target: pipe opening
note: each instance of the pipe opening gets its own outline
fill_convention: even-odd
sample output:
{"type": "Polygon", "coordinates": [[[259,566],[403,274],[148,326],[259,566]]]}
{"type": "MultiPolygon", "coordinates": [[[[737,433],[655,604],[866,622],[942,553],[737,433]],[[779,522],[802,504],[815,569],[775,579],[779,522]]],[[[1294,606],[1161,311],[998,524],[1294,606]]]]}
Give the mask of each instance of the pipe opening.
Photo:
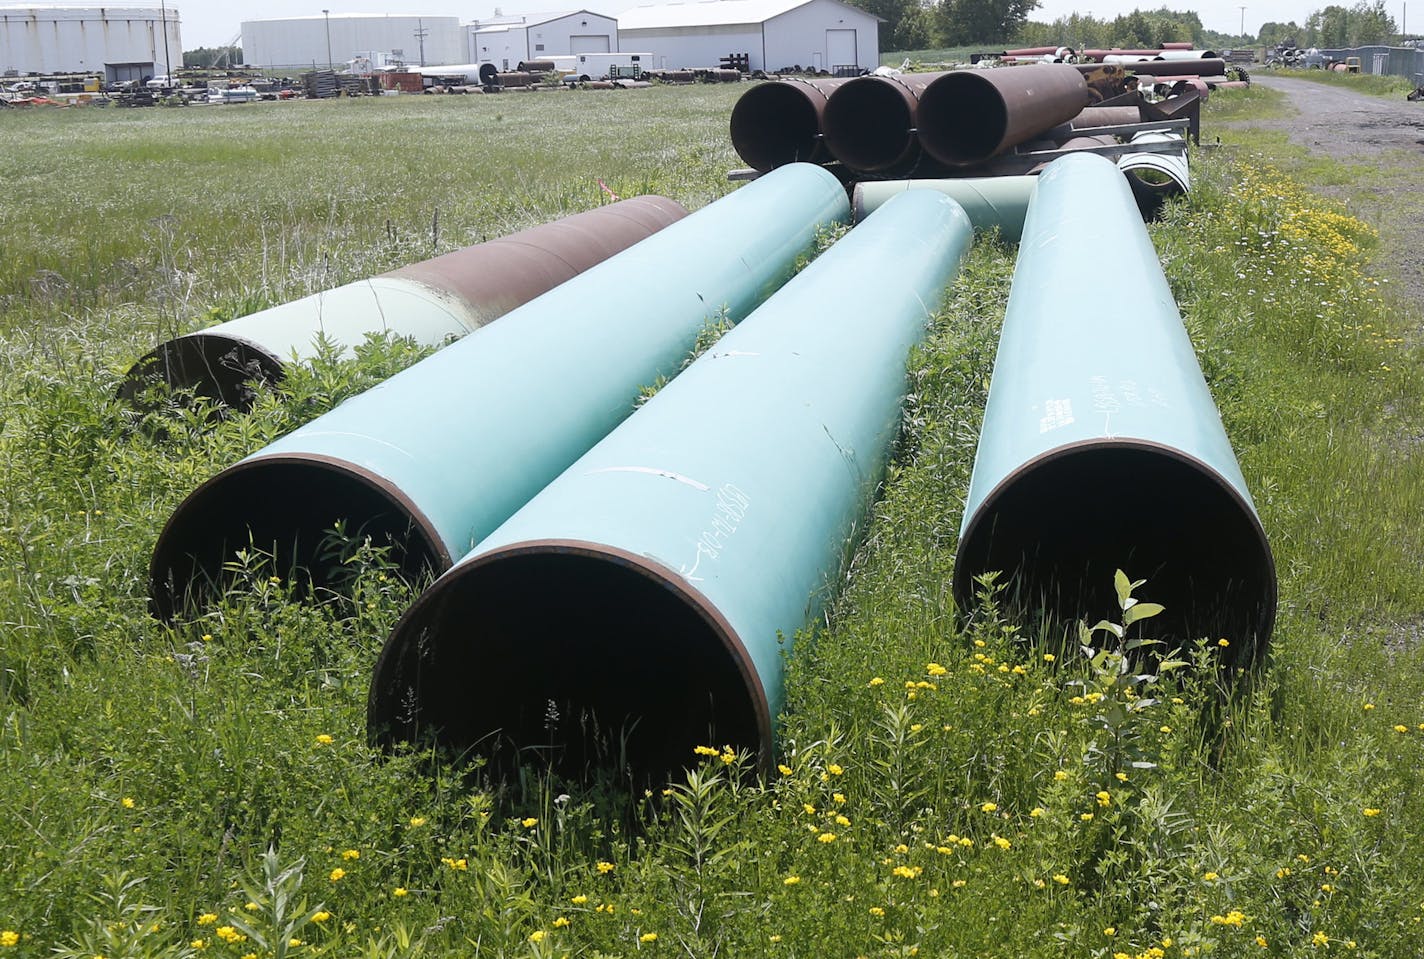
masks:
{"type": "Polygon", "coordinates": [[[228,567],[241,549],[270,556],[263,575],[277,575],[300,590],[342,592],[349,569],[341,563],[340,542],[329,533],[343,522],[348,543],[369,538],[403,576],[413,579],[448,568],[451,560],[438,535],[398,490],[348,464],[309,457],[269,457],[247,461],[224,471],[195,490],[171,516],[156,543],[150,566],[151,611],[159,618],[169,619],[183,609],[207,602],[235,584],[241,575],[228,567]]]}
{"type": "Polygon", "coordinates": [[[730,136],[736,153],[752,168],[764,172],[792,162],[813,160],[820,151],[820,116],[811,97],[824,97],[819,92],[793,83],[775,82],[755,87],[741,97],[732,110],[730,121],[730,136]]]}
{"type": "Polygon", "coordinates": [[[255,400],[259,385],[276,385],[285,374],[279,358],[252,342],[228,335],[199,332],[165,342],[138,360],[128,371],[117,392],[117,399],[145,409],[144,392],[160,382],[173,390],[191,389],[196,396],[238,411],[248,411],[255,400]]]}
{"type": "Polygon", "coordinates": [[[1051,452],[1015,471],[984,500],[961,540],[954,575],[954,595],[962,610],[973,604],[976,574],[1003,570],[1010,603],[1022,609],[1041,609],[1055,618],[1121,621],[1112,586],[1115,569],[1148,582],[1136,592],[1139,599],[1164,604],[1165,612],[1139,626],[1142,635],[1167,641],[1168,647],[1200,638],[1229,638],[1221,662],[1245,666],[1264,653],[1274,621],[1277,594],[1274,566],[1269,547],[1251,508],[1229,484],[1202,463],[1162,446],[1118,442],[1083,444],[1051,452]]]}
{"type": "Polygon", "coordinates": [[[399,623],[381,654],[372,680],[368,716],[371,740],[388,746],[401,741],[433,741],[441,747],[485,756],[496,776],[510,777],[522,766],[548,767],[569,778],[584,779],[594,768],[629,770],[636,780],[652,784],[695,762],[694,746],[729,744],[769,755],[770,719],[761,686],[734,632],[706,600],[657,564],[598,545],[540,542],[507,548],[460,567],[428,590],[399,623]]]}
{"type": "Polygon", "coordinates": [[[914,137],[915,117],[913,95],[900,84],[875,77],[848,82],[832,94],[825,108],[823,120],[826,144],[831,153],[845,165],[859,170],[880,171],[896,167],[910,160],[916,148],[914,137]]]}
{"type": "Polygon", "coordinates": [[[984,78],[965,72],[952,72],[936,80],[921,95],[919,109],[920,140],[926,150],[943,162],[962,165],[982,162],[993,156],[1005,138],[1008,126],[1008,108],[1001,93],[984,78]]]}

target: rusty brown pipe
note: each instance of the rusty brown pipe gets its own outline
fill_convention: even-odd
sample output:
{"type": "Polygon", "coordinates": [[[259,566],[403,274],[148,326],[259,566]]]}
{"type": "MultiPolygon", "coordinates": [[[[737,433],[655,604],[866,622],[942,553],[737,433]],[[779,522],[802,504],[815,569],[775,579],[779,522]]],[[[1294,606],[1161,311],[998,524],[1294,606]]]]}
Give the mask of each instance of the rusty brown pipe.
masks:
{"type": "Polygon", "coordinates": [[[684,217],[687,211],[674,201],[660,196],[636,197],[574,215],[242,317],[165,342],[135,363],[118,389],[117,399],[142,406],[145,389],[157,382],[239,410],[252,406],[255,382],[274,384],[282,379],[286,362],[316,356],[318,334],[343,351],[359,346],[370,333],[391,332],[430,347],[471,332],[684,217]]]}
{"type": "Polygon", "coordinates": [[[733,147],[744,162],[754,169],[764,172],[792,162],[820,162],[830,157],[821,139],[823,113],[829,95],[850,79],[807,80],[798,78],[785,79],[757,84],[741,96],[733,108],[730,119],[730,134],[733,147]]]}
{"type": "Polygon", "coordinates": [[[891,77],[869,76],[852,79],[831,94],[823,114],[824,141],[831,154],[852,170],[886,176],[905,174],[914,170],[921,155],[921,145],[916,136],[918,106],[921,95],[932,83],[947,73],[901,74],[891,77]]]}
{"type": "Polygon", "coordinates": [[[1082,74],[1071,65],[1038,64],[1028,66],[981,70],[955,71],[941,75],[928,84],[919,98],[918,138],[925,151],[936,159],[951,166],[964,166],[982,162],[1077,116],[1092,100],[1082,74]]]}
{"type": "Polygon", "coordinates": [[[1140,106],[1088,106],[1071,120],[1071,127],[1075,130],[1140,123],[1146,120],[1140,106]]]}
{"type": "Polygon", "coordinates": [[[1181,76],[1186,75],[1203,76],[1220,76],[1225,74],[1226,62],[1222,59],[1213,59],[1147,61],[1122,65],[1129,71],[1140,75],[1157,76],[1181,76]]]}

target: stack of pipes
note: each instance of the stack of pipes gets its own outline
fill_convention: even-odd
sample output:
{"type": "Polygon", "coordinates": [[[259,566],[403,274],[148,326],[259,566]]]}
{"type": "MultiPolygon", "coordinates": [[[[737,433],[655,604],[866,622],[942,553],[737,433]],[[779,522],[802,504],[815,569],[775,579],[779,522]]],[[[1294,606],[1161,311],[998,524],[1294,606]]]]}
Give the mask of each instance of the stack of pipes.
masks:
{"type": "MultiPolygon", "coordinates": [[[[1112,67],[1036,62],[1026,66],[824,80],[786,79],[758,85],[743,95],[732,111],[730,129],[733,146],[752,169],[764,172],[793,161],[829,164],[849,181],[936,179],[1035,172],[1042,165],[1005,158],[1012,151],[1048,152],[1047,159],[1064,151],[1086,150],[1124,157],[1123,166],[1135,179],[1155,182],[1166,172],[1166,189],[1138,190],[1145,216],[1156,215],[1165,197],[1189,190],[1183,131],[1168,131],[1177,110],[1200,94],[1190,89],[1166,105],[1152,105],[1137,97],[1118,107],[1095,106],[1087,74],[1112,67]],[[1181,162],[1168,165],[1138,159],[1138,154],[1179,153],[1181,162]],[[1161,124],[1153,130],[1168,136],[1133,140],[1143,122],[1161,124]],[[1141,150],[1125,149],[1135,142],[1141,150]]],[[[1224,69],[1224,61],[1216,59],[1200,69],[1224,69]]],[[[1188,128],[1195,135],[1195,119],[1187,120],[1188,128]]]]}

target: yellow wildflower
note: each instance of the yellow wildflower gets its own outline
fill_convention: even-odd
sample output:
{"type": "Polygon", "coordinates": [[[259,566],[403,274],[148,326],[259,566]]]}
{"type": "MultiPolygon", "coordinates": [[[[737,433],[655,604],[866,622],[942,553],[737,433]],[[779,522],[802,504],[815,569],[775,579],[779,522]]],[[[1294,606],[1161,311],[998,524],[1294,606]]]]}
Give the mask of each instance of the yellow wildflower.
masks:
{"type": "Polygon", "coordinates": [[[217,920],[217,915],[212,913],[203,913],[197,917],[196,923],[200,926],[214,924],[217,920]]]}
{"type": "Polygon", "coordinates": [[[6,929],[0,932],[0,947],[11,948],[17,945],[20,939],[19,932],[12,930],[6,929]]]}
{"type": "Polygon", "coordinates": [[[553,920],[552,925],[556,928],[561,928],[569,926],[572,922],[568,917],[560,916],[553,920]]]}
{"type": "Polygon", "coordinates": [[[1100,807],[1109,807],[1111,804],[1111,795],[1106,791],[1099,791],[1094,795],[1100,807]]]}
{"type": "Polygon", "coordinates": [[[844,815],[838,815],[833,819],[839,826],[848,827],[851,825],[851,821],[844,815]]]}
{"type": "Polygon", "coordinates": [[[305,944],[304,940],[292,936],[288,941],[289,948],[297,948],[305,944]]]}
{"type": "Polygon", "coordinates": [[[134,809],[136,805],[135,800],[131,797],[126,796],[121,799],[121,805],[127,809],[134,809]]]}
{"type": "Polygon", "coordinates": [[[1061,874],[1055,874],[1052,878],[1055,883],[1062,885],[1066,885],[1070,883],[1070,880],[1068,876],[1060,873],[1061,874]]]}
{"type": "Polygon", "coordinates": [[[528,935],[528,941],[535,944],[538,944],[543,942],[547,936],[547,932],[543,930],[537,930],[528,935]]]}
{"type": "Polygon", "coordinates": [[[872,687],[877,687],[883,685],[885,681],[882,677],[876,676],[878,677],[874,677],[870,680],[868,685],[872,687]]]}
{"type": "Polygon", "coordinates": [[[427,817],[416,816],[409,819],[409,826],[417,828],[427,823],[427,817]]]}
{"type": "Polygon", "coordinates": [[[334,742],[334,738],[328,734],[321,734],[315,737],[315,742],[319,745],[329,745],[334,742]]]}
{"type": "Polygon", "coordinates": [[[1367,807],[1362,810],[1362,814],[1367,817],[1373,817],[1379,815],[1381,811],[1379,808],[1367,807]]]}
{"type": "Polygon", "coordinates": [[[655,942],[658,938],[658,934],[655,932],[648,932],[643,934],[639,937],[639,941],[646,944],[655,942]]]}
{"type": "Polygon", "coordinates": [[[1040,818],[1046,811],[1041,807],[1036,806],[1030,811],[1029,816],[1032,818],[1040,818]]]}
{"type": "Polygon", "coordinates": [[[955,879],[951,884],[953,888],[963,888],[966,884],[966,880],[962,879],[955,879]]]}
{"type": "Polygon", "coordinates": [[[892,871],[893,874],[901,878],[914,879],[919,877],[923,871],[922,867],[918,866],[908,866],[903,865],[895,867],[892,871]]]}
{"type": "Polygon", "coordinates": [[[833,775],[838,776],[843,775],[844,769],[839,764],[832,763],[826,769],[833,775]]]}
{"type": "Polygon", "coordinates": [[[1229,647],[1230,644],[1228,640],[1224,638],[1222,638],[1217,641],[1217,646],[1224,648],[1229,647]]]}
{"type": "Polygon", "coordinates": [[[930,662],[927,666],[927,672],[929,676],[939,677],[947,675],[948,671],[944,666],[936,662],[930,662]]]}
{"type": "Polygon", "coordinates": [[[1258,935],[1255,939],[1257,945],[1262,948],[1267,948],[1269,944],[1267,939],[1263,936],[1258,935]]]}
{"type": "Polygon", "coordinates": [[[845,795],[841,793],[837,792],[833,794],[833,801],[839,804],[843,804],[847,801],[845,795]]]}
{"type": "Polygon", "coordinates": [[[1103,934],[1108,937],[1113,937],[1116,933],[1116,928],[1111,926],[1110,926],[1103,929],[1103,934]]]}
{"type": "Polygon", "coordinates": [[[227,925],[216,928],[215,933],[217,937],[230,944],[244,941],[247,937],[237,932],[233,926],[227,925]]]}
{"type": "Polygon", "coordinates": [[[828,831],[820,833],[817,837],[817,841],[824,843],[834,842],[837,837],[834,833],[828,831]]]}
{"type": "Polygon", "coordinates": [[[616,867],[613,863],[605,861],[599,861],[596,865],[596,869],[599,874],[606,874],[613,871],[616,867]]]}
{"type": "Polygon", "coordinates": [[[1052,653],[1044,653],[1043,656],[1043,661],[1048,663],[1052,663],[1056,661],[1056,656],[1052,653]]]}
{"type": "Polygon", "coordinates": [[[769,941],[773,943],[778,943],[782,941],[782,936],[778,934],[774,934],[769,937],[769,941]]]}
{"type": "Polygon", "coordinates": [[[699,745],[694,748],[694,753],[698,755],[709,756],[718,756],[721,750],[711,746],[699,745]]]}
{"type": "Polygon", "coordinates": [[[206,939],[201,938],[197,938],[190,941],[190,947],[196,950],[201,950],[206,949],[208,944],[206,939]]]}
{"type": "Polygon", "coordinates": [[[801,883],[801,878],[797,875],[789,875],[783,879],[783,884],[787,886],[795,885],[801,883]]]}
{"type": "Polygon", "coordinates": [[[1069,778],[1069,774],[1064,770],[1060,769],[1055,771],[1054,776],[1055,781],[1059,781],[1060,782],[1065,781],[1069,778]]]}
{"type": "Polygon", "coordinates": [[[529,817],[521,820],[521,825],[527,829],[531,829],[537,826],[539,821],[536,817],[529,817]]]}
{"type": "Polygon", "coordinates": [[[1407,726],[1400,724],[1396,724],[1393,728],[1396,733],[1404,734],[1409,731],[1407,726]]]}
{"type": "Polygon", "coordinates": [[[1213,871],[1206,871],[1203,876],[1203,881],[1211,882],[1220,878],[1218,873],[1213,871]]]}
{"type": "Polygon", "coordinates": [[[339,867],[338,867],[331,870],[329,874],[330,881],[335,882],[340,881],[346,874],[345,870],[339,867]]]}
{"type": "Polygon", "coordinates": [[[1220,925],[1236,927],[1240,927],[1247,921],[1247,917],[1243,913],[1238,910],[1232,910],[1224,915],[1214,915],[1210,917],[1210,921],[1215,924],[1220,925]]]}
{"type": "Polygon", "coordinates": [[[1312,943],[1313,947],[1328,946],[1330,941],[1329,936],[1322,931],[1316,931],[1312,937],[1312,943]]]}
{"type": "Polygon", "coordinates": [[[980,805],[981,812],[988,813],[992,813],[998,810],[998,808],[996,804],[992,802],[986,802],[980,805]]]}
{"type": "Polygon", "coordinates": [[[348,849],[342,852],[341,857],[344,860],[355,860],[360,858],[360,851],[357,849],[348,849]]]}
{"type": "Polygon", "coordinates": [[[814,815],[817,811],[817,807],[810,803],[803,803],[803,809],[807,815],[814,815]]]}
{"type": "Polygon", "coordinates": [[[1095,818],[1093,813],[1087,812],[1080,814],[1080,821],[1087,822],[1091,821],[1095,818]]]}
{"type": "Polygon", "coordinates": [[[408,896],[408,890],[404,887],[395,887],[392,894],[396,898],[408,896]]]}
{"type": "Polygon", "coordinates": [[[793,773],[793,769],[785,764],[779,764],[777,768],[780,773],[784,776],[791,776],[793,773]]]}

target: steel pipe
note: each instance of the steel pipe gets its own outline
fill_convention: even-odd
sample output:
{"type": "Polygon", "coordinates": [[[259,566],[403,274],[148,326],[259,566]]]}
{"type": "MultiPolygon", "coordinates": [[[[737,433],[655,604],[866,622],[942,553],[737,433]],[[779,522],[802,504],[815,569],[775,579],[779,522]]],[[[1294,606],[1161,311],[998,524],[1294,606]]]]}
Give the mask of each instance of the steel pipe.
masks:
{"type": "Polygon", "coordinates": [[[1133,73],[1146,76],[1174,76],[1191,75],[1204,77],[1209,76],[1220,76],[1225,74],[1226,64],[1223,59],[1198,59],[1196,60],[1172,60],[1150,61],[1128,64],[1126,68],[1133,73]]]}
{"type": "Polygon", "coordinates": [[[1116,126],[1139,123],[1146,119],[1140,106],[1088,106],[1070,121],[1072,129],[1077,130],[1108,126],[1116,126]]]}
{"type": "Polygon", "coordinates": [[[988,70],[954,71],[940,76],[927,85],[919,97],[918,138],[924,149],[939,161],[952,166],[964,166],[982,162],[1075,117],[1091,100],[1086,82],[1080,72],[1071,65],[1041,64],[988,70]]]}
{"type": "Polygon", "coordinates": [[[292,301],[165,342],[131,366],[117,392],[119,400],[141,404],[144,391],[157,381],[242,410],[251,407],[254,381],[277,383],[283,376],[286,362],[308,360],[316,355],[319,336],[347,355],[371,333],[391,332],[430,347],[463,336],[686,216],[686,210],[674,201],[657,195],[628,199],[476,245],[365,280],[292,301]]]}
{"type": "Polygon", "coordinates": [[[823,112],[824,141],[831,154],[852,170],[886,176],[906,175],[917,170],[921,156],[921,146],[916,134],[919,98],[930,84],[946,73],[927,73],[887,76],[870,75],[851,80],[831,93],[823,112]]]}
{"type": "Polygon", "coordinates": [[[947,195],[961,205],[976,231],[997,230],[1006,242],[1018,242],[1029,203],[1037,183],[1037,176],[1002,176],[994,177],[868,181],[856,183],[852,196],[852,214],[858,224],[894,197],[906,191],[928,190],[947,195]]]}
{"type": "Polygon", "coordinates": [[[324,558],[323,539],[339,521],[351,534],[390,548],[389,559],[410,576],[446,569],[629,414],[641,388],[677,371],[701,330],[721,318],[736,323],[785,281],[821,229],[848,219],[848,200],[835,176],[821,168],[801,163],[771,172],[549,292],[279,440],[203,484],[174,511],[158,539],[149,569],[153,611],[163,617],[222,582],[224,565],[242,548],[272,552],[277,576],[298,576],[313,588],[332,586],[340,571],[324,558]]]}
{"type": "Polygon", "coordinates": [[[733,147],[744,162],[754,169],[764,172],[792,162],[819,162],[830,157],[822,141],[822,119],[828,96],[850,79],[807,80],[796,77],[753,85],[734,104],[730,119],[730,134],[733,147]]]}
{"type": "Polygon", "coordinates": [[[748,748],[770,762],[774,720],[783,705],[783,670],[798,633],[834,594],[900,426],[908,351],[919,341],[972,237],[971,224],[955,202],[928,190],[897,196],[840,241],[430,587],[398,623],[378,659],[371,684],[367,723],[373,740],[384,745],[433,737],[444,745],[490,754],[493,768],[508,771],[524,750],[540,750],[541,760],[578,774],[617,743],[617,761],[653,781],[694,761],[693,746],[710,743],[748,748]]]}
{"type": "Polygon", "coordinates": [[[1223,661],[1245,665],[1266,649],[1274,621],[1277,591],[1272,553],[1156,255],[1124,178],[1112,162],[1085,153],[1056,160],[1042,175],[1026,220],[965,507],[952,590],[962,609],[973,605],[978,575],[994,570],[1006,572],[1013,599],[1063,618],[1121,621],[1111,586],[1115,568],[1148,582],[1139,595],[1167,607],[1147,628],[1146,634],[1176,642],[1206,635],[1223,661]],[[1102,251],[1111,249],[1114,261],[1104,269],[1102,251]]]}
{"type": "Polygon", "coordinates": [[[1181,145],[1180,154],[1146,153],[1125,154],[1117,159],[1119,168],[1127,176],[1129,185],[1144,219],[1151,220],[1158,216],[1168,200],[1186,193],[1191,189],[1185,140],[1181,135],[1163,132],[1145,132],[1134,135],[1129,142],[1135,144],[1158,143],[1176,143],[1181,145]]]}

